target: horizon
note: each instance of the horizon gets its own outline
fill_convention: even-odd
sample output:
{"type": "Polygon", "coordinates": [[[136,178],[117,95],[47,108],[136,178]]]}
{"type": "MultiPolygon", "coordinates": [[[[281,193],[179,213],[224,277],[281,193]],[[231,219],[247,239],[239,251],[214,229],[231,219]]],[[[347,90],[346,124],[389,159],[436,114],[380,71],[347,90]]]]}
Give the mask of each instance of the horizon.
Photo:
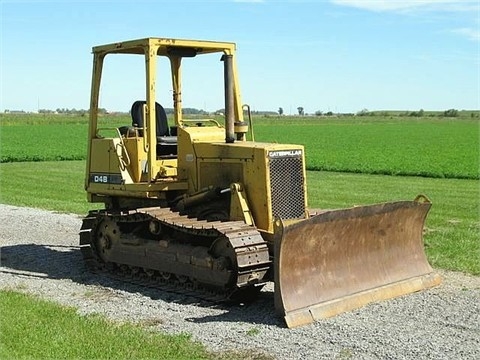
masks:
{"type": "MultiPolygon", "coordinates": [[[[427,114],[441,114],[453,110],[459,113],[469,113],[480,114],[480,110],[474,109],[456,109],[454,108],[438,110],[421,109],[364,109],[354,112],[339,112],[337,113],[329,111],[318,114],[316,112],[310,113],[305,112],[305,113],[301,115],[297,112],[290,114],[279,114],[279,111],[264,109],[252,111],[252,115],[271,115],[275,114],[279,116],[323,116],[342,115],[344,116],[365,114],[379,116],[383,114],[390,116],[414,116],[411,114],[418,111],[422,111],[427,114]]],[[[19,109],[6,109],[2,112],[0,112],[0,116],[8,114],[14,115],[21,114],[30,114],[37,115],[41,114],[68,115],[77,115],[83,113],[89,113],[89,109],[75,108],[59,108],[55,109],[41,109],[30,111],[19,109]]],[[[206,114],[211,115],[222,115],[221,109],[211,111],[188,107],[190,108],[182,108],[182,112],[187,111],[184,115],[202,115],[206,114]],[[192,110],[199,113],[191,113],[192,110]]],[[[101,108],[106,115],[129,115],[131,110],[110,110],[101,108]]],[[[173,113],[173,108],[169,108],[165,108],[167,114],[173,113]]]]}

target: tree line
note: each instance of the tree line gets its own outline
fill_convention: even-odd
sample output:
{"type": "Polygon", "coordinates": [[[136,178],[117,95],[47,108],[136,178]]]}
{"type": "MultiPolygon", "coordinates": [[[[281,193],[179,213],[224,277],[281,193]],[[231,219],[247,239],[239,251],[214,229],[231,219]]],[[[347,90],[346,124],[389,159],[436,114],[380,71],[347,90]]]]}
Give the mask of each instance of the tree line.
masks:
{"type": "MultiPolygon", "coordinates": [[[[352,113],[347,113],[336,114],[331,111],[324,112],[320,110],[315,111],[314,116],[319,116],[350,115],[365,116],[390,116],[394,115],[401,116],[420,117],[427,116],[426,112],[422,109],[415,111],[396,112],[394,111],[370,111],[367,109],[363,109],[354,114],[352,113]]],[[[452,109],[445,110],[442,112],[432,112],[435,116],[452,117],[457,117],[460,115],[460,111],[452,108],[452,109]]],[[[306,114],[303,106],[297,107],[298,115],[301,116],[307,115],[306,114]]],[[[280,116],[284,115],[284,111],[282,107],[279,107],[277,112],[280,116]]],[[[470,117],[479,117],[480,115],[478,112],[472,112],[470,117]]]]}
{"type": "MultiPolygon", "coordinates": [[[[345,113],[337,114],[330,111],[324,112],[320,110],[315,111],[312,115],[319,116],[333,116],[337,115],[362,116],[407,116],[414,117],[435,116],[450,117],[455,118],[460,115],[460,111],[453,108],[438,112],[429,112],[428,114],[422,109],[415,111],[371,111],[367,109],[363,109],[355,113],[345,113]]],[[[72,108],[73,109],[63,108],[57,108],[56,110],[46,109],[39,109],[37,113],[44,114],[57,114],[86,116],[89,112],[89,110],[72,108]]],[[[202,109],[190,108],[182,108],[182,113],[186,115],[210,115],[213,114],[202,109]]],[[[284,116],[284,109],[280,106],[277,111],[252,111],[252,115],[259,115],[268,116],[277,115],[284,116]]],[[[129,111],[123,112],[119,111],[111,112],[104,108],[98,108],[98,114],[129,114],[129,111]]],[[[300,106],[296,108],[299,116],[303,116],[307,115],[305,112],[304,107],[300,106]]],[[[476,111],[470,113],[471,118],[480,117],[480,113],[476,111]]],[[[165,108],[166,114],[174,114],[174,109],[172,108],[165,108]]],[[[4,113],[27,113],[24,111],[15,111],[5,110],[4,113]]],[[[224,109],[219,109],[214,112],[214,114],[225,114],[224,109]]]]}

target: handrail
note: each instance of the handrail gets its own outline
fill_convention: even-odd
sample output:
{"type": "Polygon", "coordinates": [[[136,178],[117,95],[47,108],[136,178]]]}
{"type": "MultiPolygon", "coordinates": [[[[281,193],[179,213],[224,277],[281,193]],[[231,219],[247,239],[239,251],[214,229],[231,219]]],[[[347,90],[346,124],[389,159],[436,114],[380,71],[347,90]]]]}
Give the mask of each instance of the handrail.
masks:
{"type": "Polygon", "coordinates": [[[252,142],[253,141],[255,141],[254,138],[253,123],[251,115],[251,111],[250,106],[251,105],[245,104],[243,105],[242,106],[242,110],[245,111],[245,110],[247,111],[247,115],[249,120],[249,125],[251,137],[252,142]]]}
{"type": "Polygon", "coordinates": [[[183,122],[196,123],[206,123],[210,122],[213,123],[219,127],[222,127],[216,120],[212,119],[182,119],[182,124],[183,122]]]}

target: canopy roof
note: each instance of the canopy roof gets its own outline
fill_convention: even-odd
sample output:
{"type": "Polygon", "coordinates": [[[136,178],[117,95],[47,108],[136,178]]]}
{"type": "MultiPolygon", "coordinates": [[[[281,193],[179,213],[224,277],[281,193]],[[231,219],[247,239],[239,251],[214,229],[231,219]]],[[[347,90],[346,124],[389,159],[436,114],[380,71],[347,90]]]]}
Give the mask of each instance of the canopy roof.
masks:
{"type": "Polygon", "coordinates": [[[144,54],[149,48],[153,49],[157,49],[157,55],[164,56],[169,56],[173,55],[190,57],[199,54],[221,52],[232,55],[236,47],[235,43],[198,40],[175,39],[165,38],[144,38],[142,39],[132,40],[103,45],[92,47],[93,53],[114,54],[114,53],[137,54],[144,54]]]}

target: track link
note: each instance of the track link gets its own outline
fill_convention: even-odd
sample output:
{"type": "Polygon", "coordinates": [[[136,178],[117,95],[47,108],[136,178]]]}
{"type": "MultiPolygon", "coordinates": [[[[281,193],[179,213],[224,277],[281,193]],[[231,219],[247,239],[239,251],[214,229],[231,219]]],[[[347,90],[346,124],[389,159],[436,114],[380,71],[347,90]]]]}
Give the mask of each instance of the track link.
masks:
{"type": "Polygon", "coordinates": [[[248,300],[257,294],[265,282],[265,276],[271,265],[267,245],[257,230],[241,221],[209,222],[191,218],[166,208],[144,208],[126,212],[92,211],[84,218],[80,232],[80,246],[86,267],[91,271],[104,273],[111,277],[139,285],[192,296],[200,299],[217,302],[228,300],[248,300]]]}

